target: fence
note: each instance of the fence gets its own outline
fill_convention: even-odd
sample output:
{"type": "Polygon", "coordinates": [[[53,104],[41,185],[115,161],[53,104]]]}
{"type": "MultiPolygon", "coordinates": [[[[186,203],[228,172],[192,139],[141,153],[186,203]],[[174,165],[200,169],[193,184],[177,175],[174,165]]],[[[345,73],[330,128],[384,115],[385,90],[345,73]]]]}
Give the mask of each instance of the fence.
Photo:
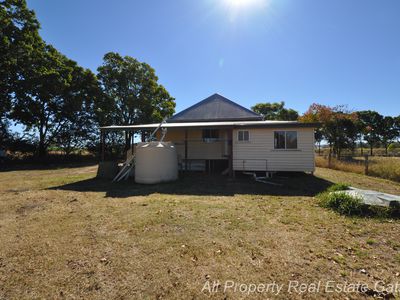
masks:
{"type": "Polygon", "coordinates": [[[335,169],[334,165],[335,167],[338,163],[351,165],[363,168],[363,172],[365,175],[369,175],[369,168],[370,162],[369,155],[367,154],[363,156],[344,156],[340,158],[342,159],[337,159],[332,157],[331,153],[329,153],[325,159],[327,159],[327,166],[328,168],[335,169]]]}

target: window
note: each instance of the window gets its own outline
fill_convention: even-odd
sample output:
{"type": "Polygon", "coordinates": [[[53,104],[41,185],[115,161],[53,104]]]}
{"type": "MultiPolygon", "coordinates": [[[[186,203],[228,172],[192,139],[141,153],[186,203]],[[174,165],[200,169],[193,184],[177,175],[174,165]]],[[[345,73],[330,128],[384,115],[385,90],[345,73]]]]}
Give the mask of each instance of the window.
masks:
{"type": "Polygon", "coordinates": [[[203,141],[208,142],[217,141],[219,138],[219,130],[217,129],[203,129],[202,134],[203,141]]]}
{"type": "Polygon", "coordinates": [[[275,131],[274,134],[274,148],[277,149],[297,149],[297,132],[295,131],[275,131]]]}
{"type": "Polygon", "coordinates": [[[238,141],[249,141],[249,131],[238,131],[238,141]]]}
{"type": "Polygon", "coordinates": [[[286,149],[297,149],[297,132],[295,131],[286,131],[286,149]]]}

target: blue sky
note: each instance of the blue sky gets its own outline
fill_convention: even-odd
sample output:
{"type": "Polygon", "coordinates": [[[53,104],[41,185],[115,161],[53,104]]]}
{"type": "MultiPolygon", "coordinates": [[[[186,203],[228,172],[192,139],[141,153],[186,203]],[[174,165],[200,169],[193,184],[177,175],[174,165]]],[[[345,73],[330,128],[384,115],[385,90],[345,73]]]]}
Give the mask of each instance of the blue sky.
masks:
{"type": "Polygon", "coordinates": [[[42,26],[41,35],[49,43],[82,66],[96,71],[105,53],[111,51],[131,56],[148,63],[155,68],[159,80],[176,100],[179,111],[217,92],[247,107],[259,102],[285,101],[287,106],[303,112],[314,102],[330,105],[347,104],[349,108],[358,110],[371,109],[387,115],[400,115],[400,0],[333,0],[329,1],[307,0],[155,0],[138,1],[72,0],[64,1],[28,0],[28,6],[35,11],[42,26]]]}

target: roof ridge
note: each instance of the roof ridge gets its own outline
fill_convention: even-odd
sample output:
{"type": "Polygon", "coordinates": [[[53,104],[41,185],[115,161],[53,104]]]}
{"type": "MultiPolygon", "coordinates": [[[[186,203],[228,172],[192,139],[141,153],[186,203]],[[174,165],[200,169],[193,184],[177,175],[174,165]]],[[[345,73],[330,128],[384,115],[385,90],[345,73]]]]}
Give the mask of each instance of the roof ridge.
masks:
{"type": "MultiPolygon", "coordinates": [[[[238,119],[254,118],[258,118],[262,119],[262,116],[239,104],[217,93],[215,93],[210,96],[189,107],[174,115],[168,120],[173,121],[180,121],[176,119],[178,118],[186,113],[195,109],[202,105],[203,105],[216,100],[222,100],[222,101],[231,105],[249,114],[251,114],[251,116],[245,117],[238,117],[238,119]]],[[[234,116],[233,119],[235,119],[234,116]]]]}

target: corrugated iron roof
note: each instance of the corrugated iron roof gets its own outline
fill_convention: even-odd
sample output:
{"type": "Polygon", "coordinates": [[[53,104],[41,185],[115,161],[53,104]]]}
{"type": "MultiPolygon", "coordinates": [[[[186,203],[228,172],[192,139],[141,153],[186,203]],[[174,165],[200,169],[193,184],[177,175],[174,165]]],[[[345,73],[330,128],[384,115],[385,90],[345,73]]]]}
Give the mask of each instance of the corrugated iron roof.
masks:
{"type": "Polygon", "coordinates": [[[230,100],[216,93],[192,106],[176,114],[167,121],[172,122],[196,122],[201,121],[201,122],[224,121],[240,121],[263,120],[262,116],[230,100]]]}

